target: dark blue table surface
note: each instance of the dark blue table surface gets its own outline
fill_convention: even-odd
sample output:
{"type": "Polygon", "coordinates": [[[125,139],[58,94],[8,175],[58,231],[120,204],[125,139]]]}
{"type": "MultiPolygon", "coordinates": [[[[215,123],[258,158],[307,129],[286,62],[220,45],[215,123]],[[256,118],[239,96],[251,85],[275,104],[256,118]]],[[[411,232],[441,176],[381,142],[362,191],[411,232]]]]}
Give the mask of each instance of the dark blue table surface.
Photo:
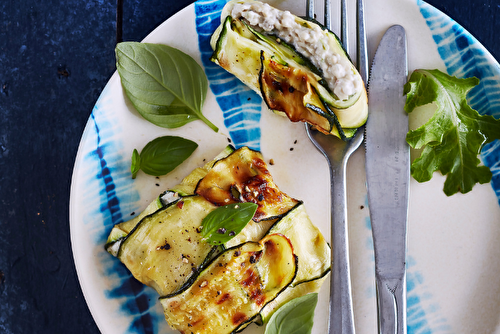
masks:
{"type": "MultiPolygon", "coordinates": [[[[114,48],[116,41],[117,3],[113,1],[93,0],[1,0],[0,5],[0,333],[99,333],[98,329],[88,309],[79,285],[72,256],[69,234],[69,199],[72,171],[80,138],[93,106],[105,84],[115,70],[114,48]]],[[[500,0],[433,0],[427,1],[453,18],[475,36],[496,58],[500,60],[500,44],[496,33],[500,30],[500,0]]],[[[168,1],[156,0],[123,0],[123,40],[139,41],[163,21],[193,1],[187,0],[168,1]]]]}

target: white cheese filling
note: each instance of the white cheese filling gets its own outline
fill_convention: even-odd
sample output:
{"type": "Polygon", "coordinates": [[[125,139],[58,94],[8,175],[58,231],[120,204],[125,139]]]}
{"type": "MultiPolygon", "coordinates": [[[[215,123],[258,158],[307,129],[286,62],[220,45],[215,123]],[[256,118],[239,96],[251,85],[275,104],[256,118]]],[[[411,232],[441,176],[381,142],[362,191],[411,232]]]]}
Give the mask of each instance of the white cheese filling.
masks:
{"type": "Polygon", "coordinates": [[[259,28],[267,32],[273,33],[281,39],[294,46],[297,51],[310,60],[313,65],[322,70],[324,79],[328,82],[329,87],[340,100],[347,100],[350,96],[360,92],[362,88],[361,78],[351,70],[351,64],[349,60],[331,51],[328,38],[319,26],[315,25],[311,25],[312,28],[303,26],[295,21],[295,16],[288,11],[282,11],[272,7],[268,4],[256,1],[242,3],[236,3],[231,12],[231,17],[237,19],[242,17],[254,28],[259,28]]]}

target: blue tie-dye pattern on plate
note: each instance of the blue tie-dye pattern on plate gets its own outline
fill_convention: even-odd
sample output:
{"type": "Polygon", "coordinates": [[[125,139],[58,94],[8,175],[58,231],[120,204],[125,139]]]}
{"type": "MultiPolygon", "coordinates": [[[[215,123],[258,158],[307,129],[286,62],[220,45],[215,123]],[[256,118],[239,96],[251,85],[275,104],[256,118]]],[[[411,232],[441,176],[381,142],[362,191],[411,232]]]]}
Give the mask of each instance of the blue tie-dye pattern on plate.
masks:
{"type": "MultiPolygon", "coordinates": [[[[88,178],[86,182],[88,198],[85,202],[91,208],[95,207],[97,210],[89,212],[85,220],[90,222],[101,221],[102,226],[96,226],[95,244],[104,246],[108,234],[113,225],[123,222],[124,213],[129,213],[140,209],[135,204],[139,198],[139,194],[135,188],[129,172],[129,158],[120,155],[121,149],[119,141],[113,140],[120,128],[108,117],[109,111],[113,108],[112,97],[105,88],[95,106],[89,121],[88,143],[95,143],[95,147],[89,150],[84,159],[85,166],[89,166],[92,170],[85,174],[88,178]],[[95,197],[96,188],[100,194],[95,197]]],[[[99,260],[107,277],[114,281],[114,289],[104,292],[108,298],[119,298],[122,302],[122,312],[129,315],[133,318],[129,328],[130,333],[157,333],[159,321],[164,321],[162,315],[149,310],[155,306],[158,297],[155,291],[138,282],[119,260],[109,255],[104,249],[99,255],[99,260]]]]}
{"type": "MultiPolygon", "coordinates": [[[[140,197],[129,174],[129,158],[121,155],[121,143],[115,139],[121,128],[108,117],[107,109],[112,109],[113,102],[106,89],[102,94],[93,111],[87,127],[88,137],[83,147],[85,172],[85,204],[89,207],[87,221],[96,223],[91,228],[96,245],[103,245],[112,226],[124,220],[125,215],[139,210],[138,201],[140,197]]],[[[261,149],[261,98],[231,75],[211,62],[209,58],[212,52],[209,44],[210,36],[220,22],[220,12],[226,1],[200,0],[193,5],[196,16],[196,29],[201,57],[213,93],[224,117],[224,123],[236,147],[245,145],[257,150],[261,149]]],[[[489,113],[497,117],[500,115],[500,99],[495,92],[499,87],[500,66],[486,57],[484,49],[464,29],[435,9],[421,1],[416,1],[432,33],[440,54],[450,74],[463,77],[474,75],[481,79],[481,84],[469,94],[471,105],[482,114],[489,113]]],[[[121,306],[120,312],[131,318],[127,333],[157,333],[166,326],[162,313],[158,309],[156,292],[136,281],[120,262],[103,251],[98,256],[105,275],[112,281],[112,289],[104,292],[107,298],[120,300],[121,306]]],[[[408,333],[447,333],[451,331],[449,324],[440,314],[438,304],[426,290],[424,276],[416,268],[415,261],[410,257],[408,261],[408,305],[408,333]]],[[[500,198],[500,145],[497,141],[486,146],[482,153],[483,162],[492,169],[494,176],[491,184],[500,198]]],[[[369,241],[366,247],[372,249],[373,244],[369,241]]],[[[367,230],[371,226],[367,220],[367,230]]]]}
{"type": "Polygon", "coordinates": [[[210,45],[210,39],[212,34],[219,25],[221,11],[226,2],[220,1],[201,0],[195,3],[196,23],[196,27],[198,35],[199,47],[203,64],[210,83],[210,87],[223,113],[225,126],[229,131],[231,137],[236,147],[247,146],[256,150],[260,150],[260,116],[262,100],[259,95],[250,89],[235,77],[211,61],[210,60],[213,51],[210,45]]]}
{"type": "MultiPolygon", "coordinates": [[[[468,96],[469,104],[481,114],[493,115],[496,119],[500,117],[500,76],[500,67],[474,37],[453,20],[446,16],[436,9],[422,1],[417,1],[421,13],[430,29],[439,53],[447,68],[449,74],[461,78],[465,78],[474,76],[480,79],[480,84],[470,91],[468,96]]],[[[493,174],[491,184],[500,202],[500,141],[496,140],[483,148],[481,156],[484,164],[489,167],[493,174]]]]}

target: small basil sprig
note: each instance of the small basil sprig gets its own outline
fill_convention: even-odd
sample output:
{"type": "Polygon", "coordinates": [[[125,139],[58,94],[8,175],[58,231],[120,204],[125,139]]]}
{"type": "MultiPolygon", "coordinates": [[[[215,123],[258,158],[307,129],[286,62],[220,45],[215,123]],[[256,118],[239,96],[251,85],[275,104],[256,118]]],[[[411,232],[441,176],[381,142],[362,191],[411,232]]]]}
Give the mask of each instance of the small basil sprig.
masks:
{"type": "Polygon", "coordinates": [[[240,203],[232,204],[220,207],[209,213],[202,221],[202,227],[201,234],[207,241],[209,243],[213,245],[219,245],[230,240],[244,228],[253,217],[257,209],[258,205],[250,202],[240,203]]]}
{"type": "Polygon", "coordinates": [[[118,43],[116,49],[117,69],[120,76],[122,85],[127,96],[138,112],[147,120],[156,125],[167,128],[176,128],[198,119],[203,121],[217,133],[218,128],[202,115],[202,107],[207,93],[208,81],[202,68],[192,57],[177,49],[166,45],[131,42],[118,43]]]}
{"type": "Polygon", "coordinates": [[[143,170],[147,174],[155,176],[165,175],[174,169],[191,155],[198,146],[195,142],[181,137],[173,136],[163,136],[150,141],[142,150],[140,154],[135,148],[132,155],[132,162],[131,166],[132,178],[135,178],[139,170],[143,170]]]}
{"type": "Polygon", "coordinates": [[[265,334],[310,334],[312,330],[313,324],[314,312],[318,299],[318,293],[311,293],[306,295],[293,299],[282,306],[272,315],[266,327],[265,334]]]}

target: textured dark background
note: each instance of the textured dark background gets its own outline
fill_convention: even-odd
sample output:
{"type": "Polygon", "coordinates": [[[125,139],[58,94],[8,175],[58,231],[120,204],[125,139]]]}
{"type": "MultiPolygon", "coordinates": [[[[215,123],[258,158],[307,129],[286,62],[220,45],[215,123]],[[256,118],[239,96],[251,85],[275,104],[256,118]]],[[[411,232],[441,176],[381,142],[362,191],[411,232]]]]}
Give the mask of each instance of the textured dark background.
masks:
{"type": "MultiPolygon", "coordinates": [[[[116,41],[116,2],[109,0],[0,0],[0,333],[99,333],[81,292],[74,266],[69,235],[69,198],[71,175],[79,141],[90,112],[102,89],[115,69],[114,49],[116,41]]],[[[500,58],[500,46],[497,35],[500,30],[500,0],[433,0],[428,2],[453,18],[479,39],[496,58],[500,58]]],[[[123,0],[123,39],[139,41],[161,22],[192,2],[184,0],[123,0]]]]}

